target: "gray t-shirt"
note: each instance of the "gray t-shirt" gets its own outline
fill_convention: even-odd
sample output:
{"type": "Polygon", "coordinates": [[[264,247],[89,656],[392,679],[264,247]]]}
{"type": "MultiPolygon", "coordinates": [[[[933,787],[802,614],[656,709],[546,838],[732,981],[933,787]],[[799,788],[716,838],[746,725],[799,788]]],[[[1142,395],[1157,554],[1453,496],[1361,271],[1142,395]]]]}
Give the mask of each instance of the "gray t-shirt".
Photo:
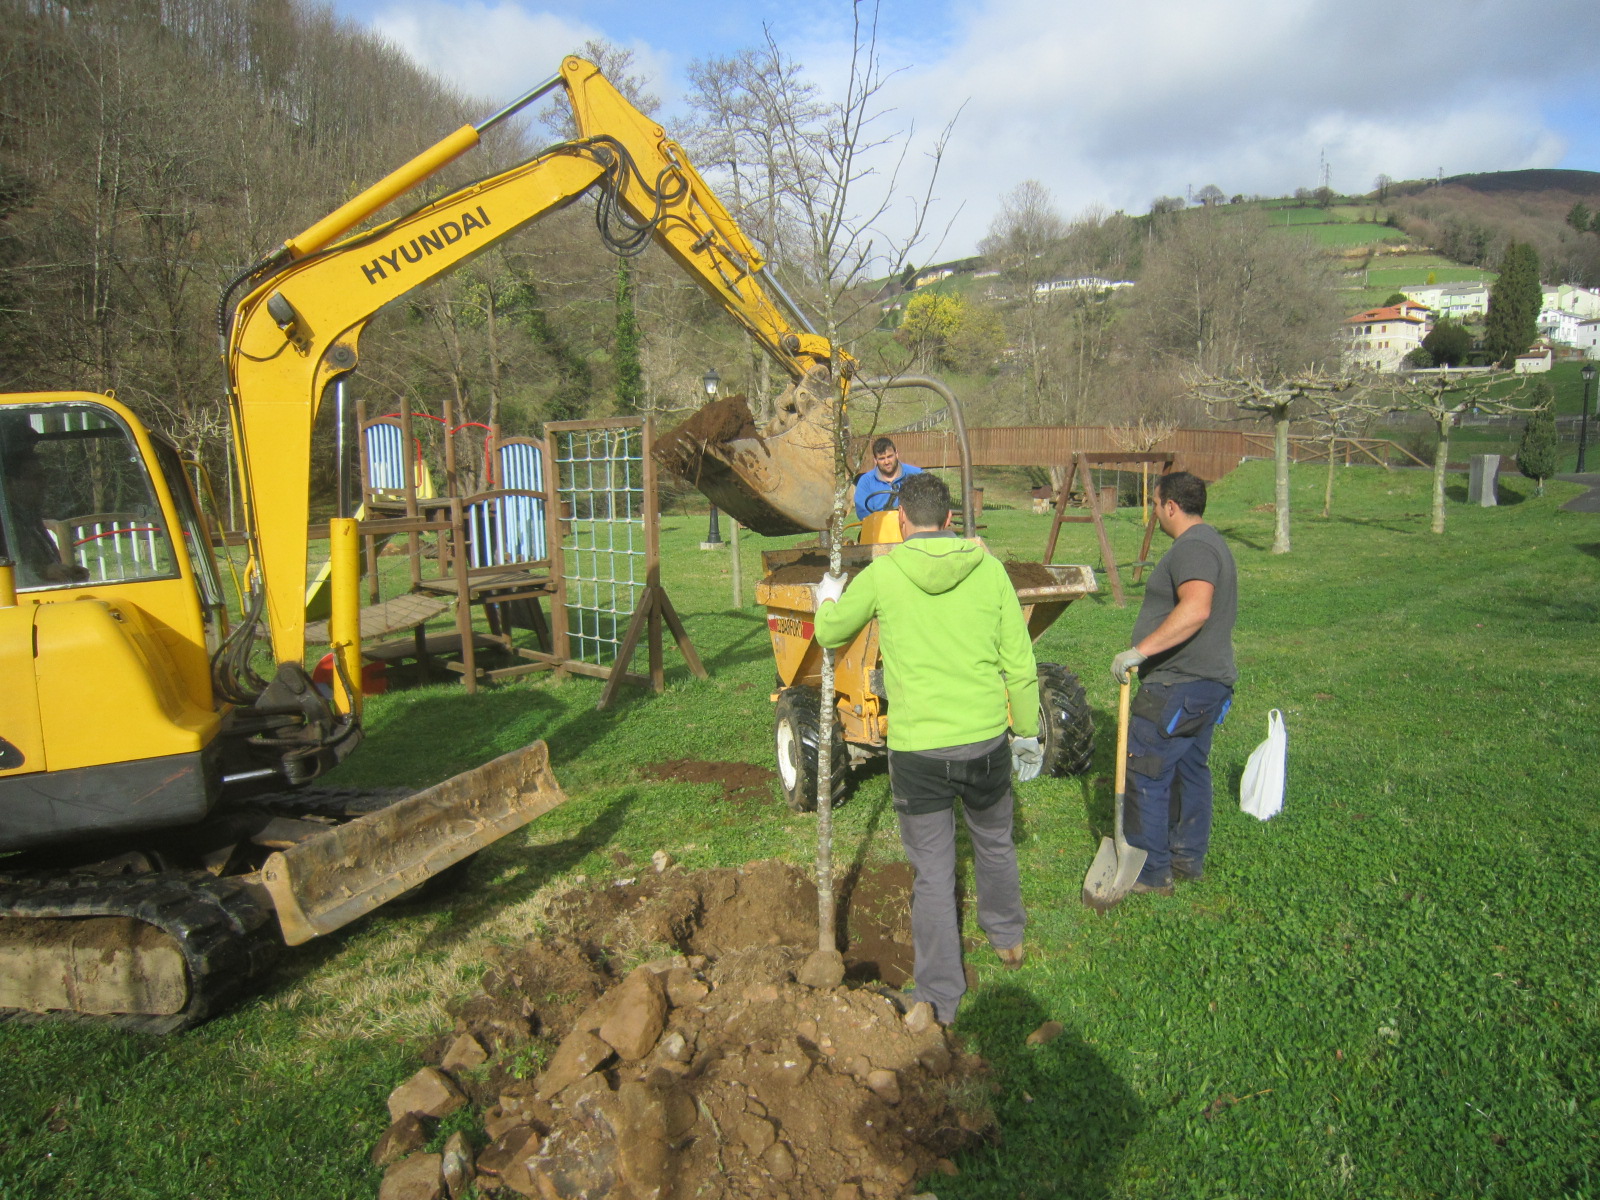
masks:
{"type": "Polygon", "coordinates": [[[1153,570],[1134,629],[1133,645],[1157,629],[1178,604],[1178,586],[1194,579],[1210,583],[1214,589],[1210,616],[1200,630],[1186,642],[1149,658],[1139,669],[1141,681],[1170,684],[1204,679],[1232,686],[1238,679],[1231,637],[1237,614],[1237,582],[1235,562],[1222,536],[1211,526],[1201,522],[1180,535],[1153,570]]]}

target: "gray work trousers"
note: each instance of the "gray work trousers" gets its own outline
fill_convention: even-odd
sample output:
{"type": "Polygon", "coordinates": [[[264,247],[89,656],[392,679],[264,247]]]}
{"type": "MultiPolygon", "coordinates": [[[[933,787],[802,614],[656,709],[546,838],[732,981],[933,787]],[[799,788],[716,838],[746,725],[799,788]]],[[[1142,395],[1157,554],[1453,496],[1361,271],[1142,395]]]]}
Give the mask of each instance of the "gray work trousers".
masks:
{"type": "MultiPolygon", "coordinates": [[[[896,812],[903,846],[915,874],[911,920],[915,959],[914,1001],[929,1001],[940,1023],[952,1023],[966,988],[961,952],[960,912],[956,900],[956,847],[954,807],[927,813],[896,812]]],[[[973,849],[979,925],[995,948],[1008,948],[1022,943],[1025,929],[1018,865],[1012,836],[1014,800],[1009,788],[1002,799],[982,811],[962,806],[973,849]]]]}

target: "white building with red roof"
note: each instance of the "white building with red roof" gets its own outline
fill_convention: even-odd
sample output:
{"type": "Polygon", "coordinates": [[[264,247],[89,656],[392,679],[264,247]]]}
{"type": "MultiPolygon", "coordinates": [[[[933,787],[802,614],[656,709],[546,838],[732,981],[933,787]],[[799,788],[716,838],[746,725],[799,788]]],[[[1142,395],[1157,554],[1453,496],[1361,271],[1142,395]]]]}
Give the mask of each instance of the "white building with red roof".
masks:
{"type": "Polygon", "coordinates": [[[1352,366],[1371,370],[1393,372],[1402,369],[1406,354],[1419,348],[1431,325],[1431,310],[1426,306],[1409,300],[1398,304],[1365,311],[1346,319],[1344,329],[1346,361],[1352,366]]]}

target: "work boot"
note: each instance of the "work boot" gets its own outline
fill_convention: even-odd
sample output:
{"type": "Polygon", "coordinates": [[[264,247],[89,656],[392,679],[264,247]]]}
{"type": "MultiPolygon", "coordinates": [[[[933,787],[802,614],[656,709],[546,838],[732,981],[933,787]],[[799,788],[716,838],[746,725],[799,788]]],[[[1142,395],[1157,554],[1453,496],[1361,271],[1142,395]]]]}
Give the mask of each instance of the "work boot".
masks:
{"type": "Polygon", "coordinates": [[[1148,885],[1141,882],[1135,882],[1130,889],[1131,894],[1151,894],[1170,897],[1174,894],[1175,889],[1172,883],[1156,886],[1148,885]]]}
{"type": "Polygon", "coordinates": [[[1011,947],[994,947],[996,953],[1004,967],[1008,969],[1016,969],[1021,967],[1027,958],[1024,944],[1020,943],[1011,947]]]}
{"type": "Polygon", "coordinates": [[[1173,859],[1171,868],[1175,881],[1197,882],[1204,880],[1204,869],[1198,864],[1173,859]]]}

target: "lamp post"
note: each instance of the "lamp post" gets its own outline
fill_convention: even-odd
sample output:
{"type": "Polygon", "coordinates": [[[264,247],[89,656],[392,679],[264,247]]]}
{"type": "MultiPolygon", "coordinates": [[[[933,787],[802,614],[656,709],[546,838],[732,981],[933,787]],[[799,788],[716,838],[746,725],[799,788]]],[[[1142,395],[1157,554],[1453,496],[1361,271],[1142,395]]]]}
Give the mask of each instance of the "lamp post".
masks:
{"type": "Polygon", "coordinates": [[[1591,363],[1587,363],[1580,372],[1584,385],[1582,414],[1580,424],[1580,436],[1576,467],[1577,472],[1581,473],[1585,471],[1587,428],[1590,406],[1590,396],[1593,384],[1597,374],[1597,368],[1591,363]]]}
{"type": "MultiPolygon", "coordinates": [[[[719,525],[719,514],[716,505],[712,504],[709,511],[709,519],[708,532],[705,539],[699,546],[704,550],[722,549],[725,544],[720,534],[719,525]]],[[[703,377],[703,386],[709,400],[717,399],[720,376],[713,366],[707,369],[703,377]]]]}

